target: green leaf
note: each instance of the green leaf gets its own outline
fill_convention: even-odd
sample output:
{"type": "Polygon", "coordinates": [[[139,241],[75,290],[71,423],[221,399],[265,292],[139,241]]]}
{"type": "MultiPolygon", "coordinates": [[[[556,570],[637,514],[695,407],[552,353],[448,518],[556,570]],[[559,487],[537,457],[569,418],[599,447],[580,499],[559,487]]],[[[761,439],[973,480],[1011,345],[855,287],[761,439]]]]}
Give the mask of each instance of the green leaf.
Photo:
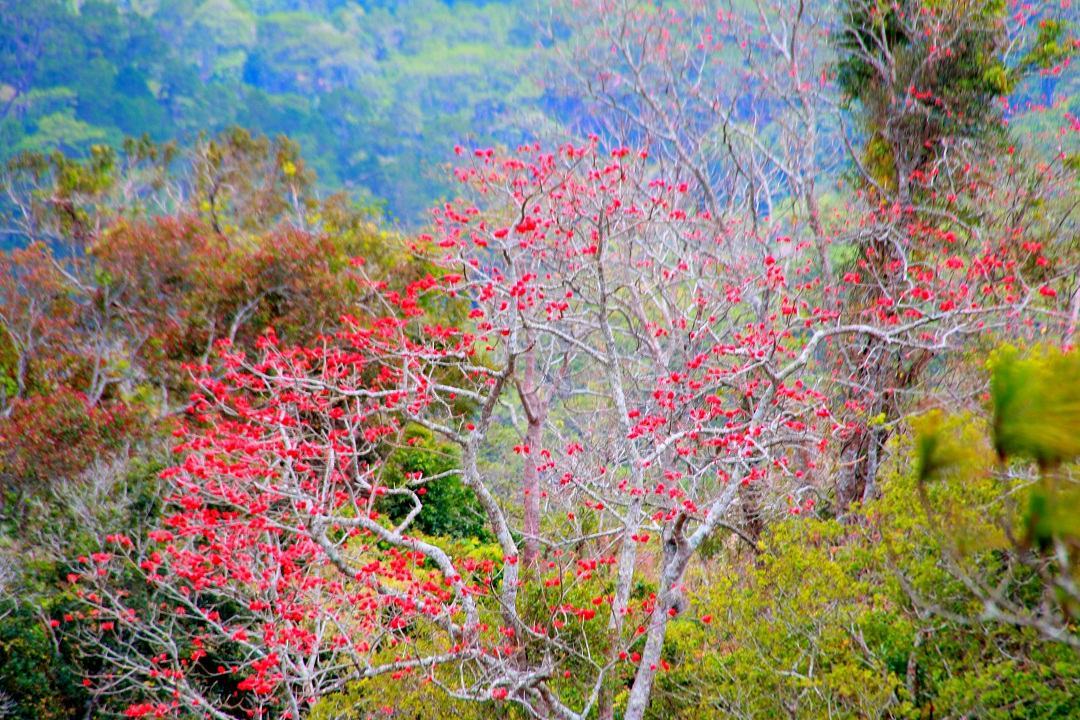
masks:
{"type": "Polygon", "coordinates": [[[1052,349],[1041,349],[1030,357],[1022,359],[1013,347],[998,352],[992,362],[991,394],[993,409],[993,436],[995,448],[1001,458],[1018,457],[1034,460],[1044,467],[1054,466],[1080,457],[1080,352],[1065,353],[1052,349]]]}

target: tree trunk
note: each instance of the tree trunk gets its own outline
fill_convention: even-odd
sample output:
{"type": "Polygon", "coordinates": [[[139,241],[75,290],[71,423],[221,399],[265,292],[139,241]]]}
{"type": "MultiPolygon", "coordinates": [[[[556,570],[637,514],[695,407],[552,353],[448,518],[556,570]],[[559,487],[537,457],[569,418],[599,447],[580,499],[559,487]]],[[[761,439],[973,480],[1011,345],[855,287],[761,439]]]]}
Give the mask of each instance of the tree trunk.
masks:
{"type": "Polygon", "coordinates": [[[528,449],[524,457],[523,488],[523,525],[524,537],[522,562],[526,570],[533,569],[539,558],[540,512],[540,489],[538,459],[543,440],[543,429],[547,414],[547,400],[541,398],[537,385],[535,348],[529,348],[525,354],[524,383],[520,390],[523,407],[526,415],[527,425],[525,436],[525,443],[528,449]]]}
{"type": "Polygon", "coordinates": [[[765,520],[762,507],[762,487],[760,483],[751,483],[746,486],[740,485],[738,491],[745,529],[748,537],[756,542],[759,538],[764,528],[765,520]]]}
{"type": "Polygon", "coordinates": [[[872,440],[871,434],[867,428],[860,427],[855,432],[854,436],[845,443],[840,456],[841,466],[837,476],[835,495],[838,515],[845,514],[853,502],[862,499],[868,479],[866,474],[869,445],[872,440]]]}
{"type": "Polygon", "coordinates": [[[670,610],[681,610],[681,594],[678,589],[692,552],[678,529],[665,538],[659,598],[651,616],[645,645],[641,655],[641,660],[634,678],[623,720],[642,720],[650,702],[654,680],[660,666],[667,625],[671,617],[670,610]]]}

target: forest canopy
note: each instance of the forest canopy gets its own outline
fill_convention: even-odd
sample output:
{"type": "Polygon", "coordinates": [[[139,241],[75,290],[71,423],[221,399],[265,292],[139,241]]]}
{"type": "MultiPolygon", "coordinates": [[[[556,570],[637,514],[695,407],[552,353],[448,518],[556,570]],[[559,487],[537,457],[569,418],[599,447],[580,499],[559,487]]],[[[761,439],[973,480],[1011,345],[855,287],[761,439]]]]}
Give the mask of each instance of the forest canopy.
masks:
{"type": "Polygon", "coordinates": [[[200,133],[214,134],[235,125],[268,135],[286,134],[297,142],[327,188],[345,189],[384,207],[390,216],[412,226],[420,221],[429,205],[449,192],[444,168],[454,143],[516,142],[521,129],[508,119],[518,107],[535,105],[541,92],[536,80],[523,71],[539,36],[518,5],[502,2],[473,3],[432,0],[398,3],[310,0],[255,1],[247,0],[33,0],[3,0],[0,9],[0,153],[4,160],[22,151],[84,153],[94,144],[119,145],[125,136],[192,143],[200,133]]]}
{"type": "Polygon", "coordinates": [[[0,0],[0,719],[170,718],[659,720],[663,718],[1071,718],[1080,716],[1080,100],[1073,4],[992,0],[554,0],[550,3],[321,0],[0,0]]]}

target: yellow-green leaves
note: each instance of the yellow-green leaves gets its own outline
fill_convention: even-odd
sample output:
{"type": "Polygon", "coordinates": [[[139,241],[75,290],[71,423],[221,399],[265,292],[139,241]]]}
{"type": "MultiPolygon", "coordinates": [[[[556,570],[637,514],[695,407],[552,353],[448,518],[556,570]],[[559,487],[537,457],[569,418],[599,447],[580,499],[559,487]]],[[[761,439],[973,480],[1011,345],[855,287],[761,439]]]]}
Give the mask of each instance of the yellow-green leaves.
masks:
{"type": "Polygon", "coordinates": [[[914,421],[916,433],[914,455],[917,479],[922,482],[932,479],[942,470],[952,465],[956,458],[956,448],[952,438],[943,430],[943,414],[939,411],[934,411],[914,421]]]}
{"type": "Polygon", "coordinates": [[[1005,348],[997,353],[991,362],[991,395],[993,414],[993,439],[995,448],[1001,458],[1023,458],[1033,460],[1043,467],[1051,467],[1080,457],[1080,353],[1043,349],[1023,359],[1014,348],[1005,348]]]}
{"type": "Polygon", "coordinates": [[[985,452],[986,442],[974,419],[969,416],[948,416],[936,409],[912,420],[914,434],[913,457],[915,464],[915,477],[918,482],[925,482],[941,478],[944,473],[959,470],[972,475],[981,473],[986,463],[985,452]]]}

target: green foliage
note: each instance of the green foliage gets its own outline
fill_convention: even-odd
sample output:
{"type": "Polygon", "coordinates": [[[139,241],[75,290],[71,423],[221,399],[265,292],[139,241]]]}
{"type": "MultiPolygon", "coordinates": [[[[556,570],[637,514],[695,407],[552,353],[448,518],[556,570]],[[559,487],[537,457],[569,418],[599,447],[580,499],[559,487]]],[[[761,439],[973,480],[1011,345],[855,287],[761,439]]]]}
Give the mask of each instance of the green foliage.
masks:
{"type": "Polygon", "coordinates": [[[844,0],[842,22],[833,39],[839,51],[836,80],[849,103],[857,106],[858,118],[868,135],[862,161],[867,174],[882,188],[891,193],[907,186],[911,172],[923,168],[944,138],[980,136],[987,140],[1000,135],[1000,109],[995,99],[1013,91],[1028,68],[1008,66],[1003,22],[1007,12],[1004,0],[972,3],[949,0],[904,0],[898,3],[875,0],[844,0]]]}
{"type": "Polygon", "coordinates": [[[19,151],[87,153],[93,144],[120,145],[125,136],[188,140],[199,132],[215,133],[237,124],[268,135],[287,133],[299,143],[326,188],[345,190],[367,202],[381,197],[392,216],[412,224],[422,220],[428,207],[450,191],[441,167],[455,143],[521,140],[502,120],[518,102],[534,102],[539,94],[520,71],[533,51],[533,32],[514,7],[499,3],[445,3],[438,0],[397,4],[323,3],[256,3],[243,0],[172,0],[165,2],[0,0],[0,137],[0,161],[19,151]]]}
{"type": "Polygon", "coordinates": [[[881,187],[891,190],[897,189],[897,176],[896,159],[889,143],[879,134],[874,134],[867,143],[863,155],[862,162],[871,176],[881,187]]]}
{"type": "Polygon", "coordinates": [[[882,493],[846,522],[793,517],[767,527],[751,564],[728,552],[715,552],[694,582],[693,610],[674,620],[664,654],[672,669],[659,675],[652,717],[926,718],[930,717],[1063,718],[1080,714],[1080,654],[1062,638],[1075,637],[1076,606],[1066,588],[1075,587],[1077,549],[1080,545],[1080,493],[1066,464],[1077,457],[1072,443],[1080,434],[1080,414],[1074,410],[1079,354],[1040,349],[1025,357],[1007,347],[992,357],[991,417],[931,412],[914,420],[912,436],[893,442],[894,462],[884,478],[882,493]],[[1044,469],[1033,478],[1021,463],[1039,462],[1044,469]],[[998,451],[1013,461],[1002,466],[998,451]]]}
{"type": "Polygon", "coordinates": [[[0,697],[14,701],[14,707],[4,717],[20,720],[59,720],[80,716],[86,701],[79,670],[71,657],[64,656],[55,631],[48,627],[45,615],[36,613],[26,606],[13,608],[10,601],[0,601],[0,615],[7,614],[0,621],[0,697]]]}
{"type": "MultiPolygon", "coordinates": [[[[428,535],[456,538],[472,538],[482,541],[490,540],[483,511],[475,495],[452,470],[459,466],[457,446],[438,441],[430,431],[419,426],[412,426],[407,434],[410,445],[393,450],[383,465],[384,481],[388,487],[404,487],[409,485],[408,476],[421,473],[423,478],[438,478],[424,484],[423,508],[414,521],[415,528],[428,535]]],[[[381,499],[380,508],[396,521],[403,519],[412,508],[412,502],[403,496],[392,495],[381,499]]]]}
{"type": "Polygon", "coordinates": [[[699,697],[692,710],[662,709],[652,717],[704,715],[721,713],[735,717],[916,717],[902,682],[913,637],[913,630],[871,572],[872,548],[862,545],[859,530],[830,520],[789,520],[776,525],[763,537],[757,563],[747,568],[737,564],[708,570],[708,582],[694,597],[695,610],[674,623],[671,674],[659,680],[664,693],[682,685],[686,697],[699,697]],[[696,619],[708,615],[710,626],[696,619]]]}
{"type": "MultiPolygon", "coordinates": [[[[5,216],[30,220],[21,227],[27,247],[2,252],[0,378],[4,392],[0,417],[0,583],[12,569],[18,582],[0,591],[0,708],[12,700],[18,717],[80,717],[86,714],[83,656],[77,640],[63,632],[72,588],[65,578],[72,558],[100,550],[101,538],[120,531],[140,538],[160,509],[159,459],[191,385],[184,364],[202,359],[213,341],[229,334],[238,348],[250,347],[269,324],[285,342],[302,342],[333,327],[343,312],[358,311],[370,289],[353,264],[362,255],[366,279],[399,288],[431,270],[413,257],[397,234],[379,228],[370,209],[341,194],[319,199],[314,193],[313,176],[294,142],[233,129],[182,150],[144,138],[127,140],[121,149],[95,144],[80,158],[55,151],[15,155],[5,167],[5,216]]],[[[427,531],[462,536],[460,552],[494,561],[498,551],[484,544],[473,497],[454,476],[437,483],[435,505],[419,522],[427,531]]],[[[437,471],[451,459],[428,435],[395,459],[398,472],[437,471]]],[[[129,574],[117,579],[133,608],[146,601],[146,587],[129,574]]],[[[232,662],[227,649],[215,649],[207,661],[232,662]]],[[[221,695],[235,690],[223,679],[221,695]]]]}
{"type": "Polygon", "coordinates": [[[1044,466],[1053,466],[1080,458],[1080,352],[1064,353],[1051,349],[1043,349],[1026,358],[1021,358],[1015,349],[1008,348],[998,352],[992,362],[991,394],[993,407],[995,447],[1001,457],[1031,459],[1044,466]]]}
{"type": "MultiPolygon", "coordinates": [[[[0,590],[0,704],[5,699],[13,703],[5,717],[27,720],[57,720],[85,716],[92,705],[82,682],[87,660],[78,643],[64,631],[77,611],[73,586],[65,579],[78,555],[99,549],[97,533],[118,532],[141,532],[159,511],[157,473],[164,465],[149,452],[146,457],[131,464],[112,487],[68,486],[62,503],[55,497],[25,498],[18,516],[0,517],[0,570],[14,570],[11,586],[0,590]],[[6,567],[10,557],[18,556],[22,563],[12,568],[6,567]],[[80,512],[92,507],[92,517],[80,512]]],[[[140,588],[134,587],[132,607],[139,607],[140,588]]]]}
{"type": "Polygon", "coordinates": [[[946,470],[953,470],[968,454],[963,442],[972,438],[963,438],[963,426],[958,426],[956,422],[946,418],[940,411],[932,411],[913,421],[915,433],[914,453],[915,457],[915,476],[921,483],[933,479],[946,470]]]}
{"type": "MultiPolygon", "coordinates": [[[[968,622],[962,618],[977,617],[982,607],[946,569],[949,561],[934,524],[921,510],[916,472],[901,469],[886,481],[883,497],[866,506],[866,526],[796,517],[771,526],[761,540],[761,554],[751,567],[720,559],[704,570],[693,596],[694,611],[674,621],[664,652],[673,669],[659,676],[651,717],[924,718],[928,717],[1065,718],[1080,712],[1080,657],[1070,647],[1043,639],[1028,628],[968,622]],[[918,601],[933,602],[945,616],[934,613],[918,601]]],[[[990,568],[996,551],[985,540],[997,536],[997,516],[980,503],[995,497],[999,489],[989,482],[975,484],[961,472],[931,486],[933,508],[967,508],[948,518],[949,532],[967,539],[971,567],[990,568]]],[[[987,444],[975,444],[958,463],[985,463],[987,444]]],[[[961,422],[950,427],[963,435],[961,422]]]]}
{"type": "Polygon", "coordinates": [[[1073,25],[1063,20],[1057,19],[1047,19],[1039,23],[1037,36],[1033,44],[1024,55],[1017,68],[1021,71],[1035,69],[1048,70],[1072,57],[1076,54],[1076,45],[1072,36],[1073,25]]]}
{"type": "MultiPolygon", "coordinates": [[[[25,392],[0,421],[1,550],[18,557],[24,538],[50,536],[70,554],[92,547],[102,532],[139,528],[159,512],[157,447],[169,424],[141,425],[187,388],[181,364],[193,361],[257,297],[235,339],[242,348],[268,323],[289,340],[320,333],[363,294],[364,285],[349,273],[351,257],[364,256],[372,278],[398,284],[432,270],[374,222],[373,199],[382,197],[391,215],[411,222],[449,190],[439,166],[455,141],[517,141],[509,114],[541,101],[523,68],[533,59],[533,33],[508,4],[322,0],[0,0],[0,153],[45,236],[75,240],[89,294],[47,287],[51,315],[64,319],[104,297],[127,311],[125,331],[141,336],[130,356],[84,357],[77,333],[94,323],[71,321],[33,364],[25,392]],[[82,394],[92,361],[123,380],[92,408],[82,394]],[[120,480],[103,491],[80,474],[111,459],[124,466],[120,480]],[[191,137],[203,133],[184,154],[159,139],[191,137]],[[317,182],[348,191],[321,200],[317,182]]],[[[1020,622],[1000,622],[966,580],[979,578],[1024,612],[1046,609],[1074,631],[1078,610],[1044,581],[1076,574],[1076,561],[1048,571],[1051,553],[1080,549],[1080,494],[1067,466],[1080,456],[1080,356],[1044,350],[1027,357],[1005,349],[992,362],[992,418],[930,413],[915,421],[912,443],[898,442],[882,494],[846,522],[792,517],[764,529],[757,556],[741,555],[713,537],[691,587],[691,609],[672,620],[650,717],[927,718],[931,717],[1050,718],[1080,717],[1080,661],[1073,650],[1020,622]],[[1041,467],[1038,478],[1023,473],[1030,461],[1041,467]]],[[[1070,25],[1048,20],[1016,65],[1006,64],[1000,51],[1004,2],[851,0],[840,37],[839,84],[862,109],[867,141],[860,158],[874,181],[896,191],[901,170],[943,135],[990,132],[998,119],[994,98],[1016,91],[1024,74],[1064,63],[1076,48],[1070,25]],[[950,57],[918,76],[931,44],[899,16],[959,9],[966,12],[950,57]],[[930,103],[908,116],[893,106],[910,85],[950,102],[948,112],[930,103]],[[878,37],[891,48],[897,76],[881,78],[873,59],[855,51],[878,37]]],[[[62,559],[26,550],[12,599],[0,599],[0,692],[16,701],[15,718],[75,717],[87,714],[76,649],[59,642],[50,626],[71,600],[62,559]]],[[[426,477],[424,507],[410,529],[455,556],[491,566],[501,559],[474,495],[454,472],[457,451],[418,425],[383,464],[386,485],[400,488],[426,477]]],[[[395,717],[520,718],[513,704],[448,701],[419,673],[365,680],[315,705],[311,718],[365,717],[392,707],[395,717]]],[[[613,590],[607,578],[528,587],[525,613],[543,625],[559,603],[585,607],[613,590]]],[[[6,327],[0,334],[0,389],[6,402],[17,393],[17,348],[6,327]]],[[[598,657],[608,639],[599,616],[571,627],[564,640],[598,657]]],[[[514,489],[521,460],[498,449],[481,458],[481,468],[514,489]]],[[[864,249],[839,241],[828,249],[838,273],[857,266],[864,249]]],[[[573,671],[549,685],[572,705],[590,693],[573,671]]],[[[400,522],[413,507],[407,497],[391,494],[378,502],[389,523],[400,522]]],[[[511,424],[492,430],[490,447],[509,447],[520,440],[511,424]]],[[[622,662],[615,673],[616,693],[633,677],[633,663],[622,662]]],[[[433,310],[453,320],[465,309],[450,302],[433,310]]],[[[639,580],[632,597],[639,603],[657,588],[639,580]]],[[[578,522],[587,529],[596,517],[583,511],[578,522]]],[[[493,612],[482,620],[494,629],[502,622],[493,612]]]]}
{"type": "Polygon", "coordinates": [[[32,125],[28,127],[28,134],[17,142],[14,148],[20,151],[41,152],[57,149],[64,151],[82,151],[92,144],[106,140],[108,134],[103,130],[77,119],[71,109],[45,115],[36,119],[32,125]]]}

